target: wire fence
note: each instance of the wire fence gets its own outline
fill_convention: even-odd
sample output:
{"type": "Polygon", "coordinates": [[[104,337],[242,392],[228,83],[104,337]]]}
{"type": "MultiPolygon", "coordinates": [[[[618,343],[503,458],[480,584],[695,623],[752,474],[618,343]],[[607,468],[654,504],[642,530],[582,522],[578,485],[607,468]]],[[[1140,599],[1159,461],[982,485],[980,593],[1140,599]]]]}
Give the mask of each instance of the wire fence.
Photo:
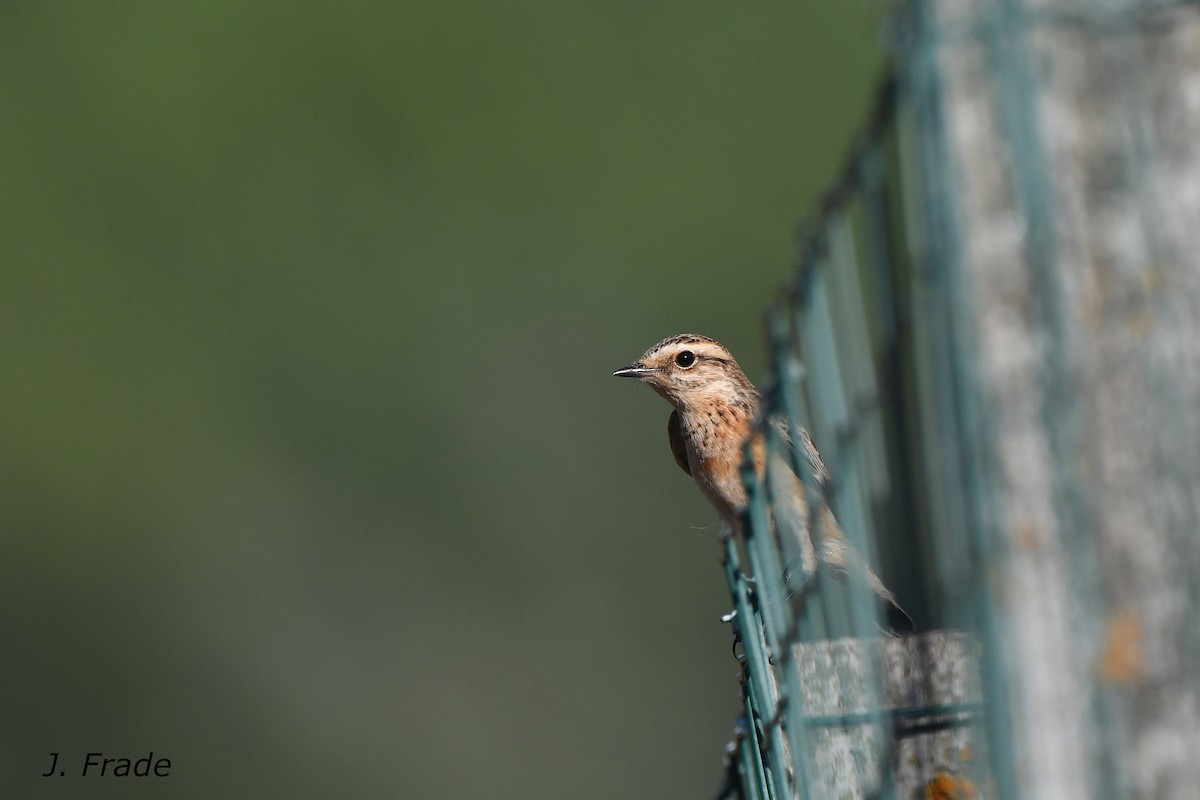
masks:
{"type": "Polygon", "coordinates": [[[724,797],[1184,797],[1199,781],[1200,726],[1200,467],[1200,5],[1194,2],[938,1],[898,3],[889,28],[895,61],[845,168],[798,239],[795,274],[765,318],[772,373],[758,430],[768,454],[765,469],[743,473],[751,500],[740,534],[726,539],[725,560],[745,709],[730,749],[724,797]],[[832,510],[852,550],[894,590],[922,633],[895,636],[868,582],[822,559],[832,510]],[[829,473],[819,475],[802,450],[807,428],[822,451],[829,473]]]}

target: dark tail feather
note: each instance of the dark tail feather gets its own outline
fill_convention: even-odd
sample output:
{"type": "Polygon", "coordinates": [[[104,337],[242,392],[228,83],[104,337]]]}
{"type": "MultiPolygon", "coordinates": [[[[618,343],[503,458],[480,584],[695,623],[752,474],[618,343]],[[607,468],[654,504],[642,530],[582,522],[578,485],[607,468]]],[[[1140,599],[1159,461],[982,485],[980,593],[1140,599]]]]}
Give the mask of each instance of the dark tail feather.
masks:
{"type": "Polygon", "coordinates": [[[886,607],[886,613],[887,625],[891,632],[899,635],[916,633],[916,625],[910,616],[893,600],[886,607]]]}

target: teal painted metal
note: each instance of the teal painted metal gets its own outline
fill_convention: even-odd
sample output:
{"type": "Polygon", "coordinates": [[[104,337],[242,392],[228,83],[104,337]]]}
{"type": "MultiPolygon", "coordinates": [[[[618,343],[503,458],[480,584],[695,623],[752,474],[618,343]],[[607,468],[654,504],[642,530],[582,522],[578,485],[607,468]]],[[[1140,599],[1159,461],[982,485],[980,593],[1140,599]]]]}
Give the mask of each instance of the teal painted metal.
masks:
{"type": "MultiPolygon", "coordinates": [[[[876,494],[887,490],[889,475],[880,410],[875,348],[895,335],[895,321],[876,331],[869,330],[861,297],[873,292],[878,308],[887,308],[892,289],[878,278],[890,278],[889,260],[898,252],[887,196],[898,165],[888,163],[899,80],[892,78],[881,93],[873,139],[857,154],[841,184],[831,192],[819,225],[801,241],[797,277],[767,318],[775,380],[763,391],[767,418],[780,420],[792,443],[803,441],[801,426],[808,427],[823,447],[837,480],[832,487],[821,487],[801,454],[788,446],[778,427],[764,426],[766,452],[778,456],[805,485],[808,519],[818,519],[827,502],[834,502],[848,542],[872,564],[876,530],[869,510],[876,494]],[[806,382],[806,366],[822,380],[806,382]],[[834,319],[854,323],[835,331],[834,319]],[[872,274],[860,274],[864,261],[873,268],[872,274]],[[865,177],[868,190],[861,193],[858,182],[865,177]]],[[[726,540],[726,572],[736,606],[735,625],[743,655],[746,719],[733,750],[743,797],[813,797],[821,783],[819,756],[822,731],[857,731],[876,753],[849,752],[852,759],[887,765],[891,737],[905,719],[953,716],[957,725],[978,715],[977,704],[921,709],[885,709],[880,693],[879,666],[866,657],[851,674],[844,665],[831,665],[826,678],[838,686],[858,682],[865,686],[865,706],[835,714],[808,713],[797,644],[849,637],[864,641],[878,636],[886,622],[864,582],[845,582],[805,551],[804,537],[811,537],[811,552],[822,553],[821,526],[801,525],[805,530],[786,530],[777,518],[783,498],[777,497],[771,475],[757,476],[748,461],[744,476],[750,496],[742,540],[726,540]]],[[[867,773],[843,775],[856,796],[889,797],[893,785],[885,765],[867,773]]]]}

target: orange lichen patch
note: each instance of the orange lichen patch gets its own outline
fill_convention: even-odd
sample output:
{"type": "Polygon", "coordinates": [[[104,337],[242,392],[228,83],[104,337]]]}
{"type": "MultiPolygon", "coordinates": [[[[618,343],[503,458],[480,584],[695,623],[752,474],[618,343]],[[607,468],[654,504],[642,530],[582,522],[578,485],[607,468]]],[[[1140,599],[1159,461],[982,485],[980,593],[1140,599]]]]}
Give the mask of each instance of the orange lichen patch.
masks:
{"type": "Polygon", "coordinates": [[[1104,645],[1097,658],[1094,668],[1096,676],[1101,680],[1109,683],[1121,685],[1136,682],[1145,676],[1146,664],[1143,650],[1140,623],[1134,610],[1130,609],[1111,616],[1107,625],[1104,645]]]}
{"type": "Polygon", "coordinates": [[[1026,519],[1018,522],[1014,528],[1012,534],[1014,542],[1021,548],[1025,550],[1035,550],[1041,547],[1044,542],[1044,538],[1038,526],[1033,522],[1026,519]]]}
{"type": "Polygon", "coordinates": [[[1156,263],[1147,264],[1141,275],[1142,288],[1146,294],[1152,294],[1157,293],[1162,282],[1162,267],[1156,263]]]}
{"type": "Polygon", "coordinates": [[[946,771],[941,771],[930,781],[925,785],[924,800],[975,800],[978,796],[978,791],[972,782],[964,776],[956,775],[946,771]]]}
{"type": "Polygon", "coordinates": [[[1129,312],[1126,316],[1125,322],[1130,331],[1136,335],[1140,336],[1144,336],[1150,332],[1154,318],[1148,309],[1143,308],[1139,308],[1129,312]]]}

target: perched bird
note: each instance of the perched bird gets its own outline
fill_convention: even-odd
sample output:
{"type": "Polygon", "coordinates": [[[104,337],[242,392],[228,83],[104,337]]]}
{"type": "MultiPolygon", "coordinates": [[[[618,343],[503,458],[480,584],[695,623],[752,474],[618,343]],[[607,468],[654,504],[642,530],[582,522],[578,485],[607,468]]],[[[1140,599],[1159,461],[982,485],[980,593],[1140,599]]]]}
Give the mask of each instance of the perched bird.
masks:
{"type": "MultiPolygon", "coordinates": [[[[763,476],[768,458],[762,432],[754,433],[754,424],[759,411],[759,393],[727,349],[713,339],[694,334],[679,334],[653,345],[638,361],[614,371],[613,376],[635,378],[650,386],[674,407],[668,421],[668,440],[676,462],[695,482],[728,527],[735,531],[749,499],[740,474],[746,442],[750,440],[758,475],[763,476]]],[[[839,575],[861,577],[885,603],[907,618],[895,598],[845,538],[830,508],[823,506],[819,515],[823,561],[839,575]]],[[[786,516],[785,525],[802,536],[801,551],[811,563],[812,545],[807,534],[807,509],[803,484],[781,458],[776,460],[768,475],[776,502],[775,517],[786,516]]],[[[819,486],[826,486],[830,477],[806,430],[801,429],[801,449],[819,486]]],[[[791,445],[786,429],[780,430],[781,436],[791,445]]],[[[805,563],[806,573],[815,565],[805,563]]]]}

